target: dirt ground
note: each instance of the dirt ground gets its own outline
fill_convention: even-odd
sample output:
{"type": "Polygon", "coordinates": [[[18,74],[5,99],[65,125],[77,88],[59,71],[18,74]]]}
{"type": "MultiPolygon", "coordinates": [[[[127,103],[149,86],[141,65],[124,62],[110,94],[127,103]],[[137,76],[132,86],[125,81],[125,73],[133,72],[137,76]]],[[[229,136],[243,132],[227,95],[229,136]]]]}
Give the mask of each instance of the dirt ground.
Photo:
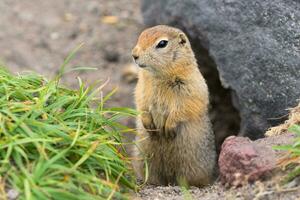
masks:
{"type": "MultiPolygon", "coordinates": [[[[65,84],[76,88],[78,81],[75,77],[79,76],[86,82],[103,81],[110,80],[104,90],[104,95],[118,86],[118,91],[109,102],[109,106],[126,106],[133,107],[133,90],[135,83],[124,79],[123,72],[132,61],[131,56],[131,50],[135,43],[138,35],[143,28],[139,0],[68,0],[53,0],[49,1],[41,0],[22,1],[18,0],[0,0],[0,7],[0,63],[8,67],[10,71],[17,73],[25,71],[33,71],[43,74],[49,78],[54,77],[57,73],[65,57],[77,46],[82,43],[84,44],[68,67],[81,66],[97,68],[97,71],[68,73],[63,79],[65,84]]],[[[195,199],[292,199],[300,198],[300,194],[290,195],[296,191],[282,190],[275,191],[276,180],[269,183],[251,185],[242,188],[227,190],[217,182],[212,186],[200,189],[192,188],[185,196],[179,187],[162,187],[146,186],[138,195],[137,199],[188,199],[190,194],[195,199]]]]}
{"type": "Polygon", "coordinates": [[[0,62],[7,66],[12,71],[16,73],[29,70],[43,74],[50,78],[56,75],[64,59],[73,49],[82,43],[84,43],[68,67],[83,66],[97,68],[97,71],[81,72],[71,73],[65,76],[64,79],[67,85],[76,86],[78,82],[76,78],[78,75],[85,81],[91,83],[95,81],[106,81],[109,77],[110,81],[104,89],[104,94],[118,86],[118,91],[113,97],[109,104],[117,106],[133,106],[132,96],[134,84],[129,84],[122,79],[122,72],[128,63],[132,63],[131,54],[131,50],[135,43],[138,35],[142,28],[142,18],[139,10],[140,4],[138,0],[124,0],[120,1],[116,0],[91,0],[87,1],[83,0],[53,0],[49,1],[39,0],[24,1],[14,0],[0,0],[0,11],[1,15],[0,22],[0,62]]]}
{"type": "MultiPolygon", "coordinates": [[[[219,183],[215,183],[214,185],[206,187],[201,189],[194,187],[191,188],[186,192],[177,186],[161,187],[148,186],[139,193],[139,198],[145,200],[182,200],[186,199],[213,200],[277,200],[300,200],[300,188],[298,187],[296,188],[288,186],[282,188],[273,180],[271,181],[263,182],[259,182],[243,187],[237,188],[227,189],[219,183]]],[[[298,182],[299,185],[299,179],[298,182]]]]}

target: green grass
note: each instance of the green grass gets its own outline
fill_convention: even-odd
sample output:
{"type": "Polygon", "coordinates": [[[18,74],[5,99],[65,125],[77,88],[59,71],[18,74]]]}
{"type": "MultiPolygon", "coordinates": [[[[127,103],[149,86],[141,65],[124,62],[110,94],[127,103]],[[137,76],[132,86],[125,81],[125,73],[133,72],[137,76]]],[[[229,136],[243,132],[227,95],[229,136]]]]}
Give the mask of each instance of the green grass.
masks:
{"type": "Polygon", "coordinates": [[[284,179],[284,183],[288,182],[294,179],[295,178],[300,176],[300,126],[298,125],[293,125],[289,128],[289,132],[295,133],[296,136],[293,143],[290,145],[275,146],[273,149],[286,151],[286,155],[279,161],[279,166],[281,166],[284,170],[288,169],[288,173],[286,177],[284,179]]]}
{"type": "Polygon", "coordinates": [[[101,99],[95,97],[99,90],[87,87],[79,80],[79,90],[73,90],[63,87],[58,83],[62,73],[56,79],[48,81],[41,76],[33,74],[13,75],[0,66],[0,196],[4,199],[8,189],[13,188],[19,192],[19,199],[35,200],[73,200],[110,199],[125,199],[124,193],[136,187],[129,159],[123,147],[121,140],[121,134],[131,130],[117,122],[121,117],[136,116],[135,111],[128,108],[105,108],[104,104],[111,94],[101,99]],[[98,107],[92,107],[95,103],[98,107]]]}

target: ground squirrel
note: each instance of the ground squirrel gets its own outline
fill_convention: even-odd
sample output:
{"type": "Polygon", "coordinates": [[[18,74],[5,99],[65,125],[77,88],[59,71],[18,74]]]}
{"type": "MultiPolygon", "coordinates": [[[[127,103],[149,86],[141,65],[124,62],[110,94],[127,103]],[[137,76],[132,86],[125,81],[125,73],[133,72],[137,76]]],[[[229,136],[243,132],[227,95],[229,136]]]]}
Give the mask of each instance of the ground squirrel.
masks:
{"type": "MultiPolygon", "coordinates": [[[[147,163],[149,171],[148,183],[157,185],[180,184],[179,180],[183,180],[190,185],[201,186],[209,184],[212,180],[216,160],[216,156],[214,136],[208,114],[208,107],[209,101],[207,85],[197,66],[197,63],[189,41],[186,35],[179,29],[163,25],[160,25],[144,30],[139,37],[136,45],[132,51],[132,55],[136,63],[139,67],[138,81],[135,92],[137,110],[141,112],[137,120],[137,128],[138,134],[136,139],[137,145],[135,152],[135,156],[144,155],[147,159],[147,163]]],[[[144,165],[140,162],[135,162],[134,167],[139,177],[143,179],[144,169],[144,165]]]]}

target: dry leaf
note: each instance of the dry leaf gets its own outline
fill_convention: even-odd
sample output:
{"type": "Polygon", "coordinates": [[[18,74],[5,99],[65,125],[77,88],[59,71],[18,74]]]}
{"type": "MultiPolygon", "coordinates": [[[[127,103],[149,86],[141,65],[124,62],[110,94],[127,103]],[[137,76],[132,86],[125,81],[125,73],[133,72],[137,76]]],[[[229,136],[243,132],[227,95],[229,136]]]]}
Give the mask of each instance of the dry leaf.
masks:
{"type": "Polygon", "coordinates": [[[102,17],[101,21],[103,22],[101,23],[110,24],[114,24],[118,23],[119,19],[117,16],[105,16],[103,17],[102,17]]]}
{"type": "Polygon", "coordinates": [[[67,22],[71,21],[75,18],[73,14],[71,13],[65,13],[64,16],[64,20],[67,22]]]}

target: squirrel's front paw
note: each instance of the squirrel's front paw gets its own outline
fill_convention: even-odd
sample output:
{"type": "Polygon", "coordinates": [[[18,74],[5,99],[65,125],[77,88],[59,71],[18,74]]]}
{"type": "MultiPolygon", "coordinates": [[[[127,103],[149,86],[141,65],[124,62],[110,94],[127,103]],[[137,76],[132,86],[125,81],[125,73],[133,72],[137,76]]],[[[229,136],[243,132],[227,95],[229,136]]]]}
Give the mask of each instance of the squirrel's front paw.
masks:
{"type": "Polygon", "coordinates": [[[166,139],[174,139],[177,135],[177,134],[179,131],[179,124],[173,123],[166,123],[164,128],[163,130],[163,134],[166,139]]]}
{"type": "Polygon", "coordinates": [[[150,134],[155,134],[157,133],[157,129],[153,121],[152,115],[148,112],[143,112],[141,115],[141,120],[144,127],[148,132],[150,134]]]}

